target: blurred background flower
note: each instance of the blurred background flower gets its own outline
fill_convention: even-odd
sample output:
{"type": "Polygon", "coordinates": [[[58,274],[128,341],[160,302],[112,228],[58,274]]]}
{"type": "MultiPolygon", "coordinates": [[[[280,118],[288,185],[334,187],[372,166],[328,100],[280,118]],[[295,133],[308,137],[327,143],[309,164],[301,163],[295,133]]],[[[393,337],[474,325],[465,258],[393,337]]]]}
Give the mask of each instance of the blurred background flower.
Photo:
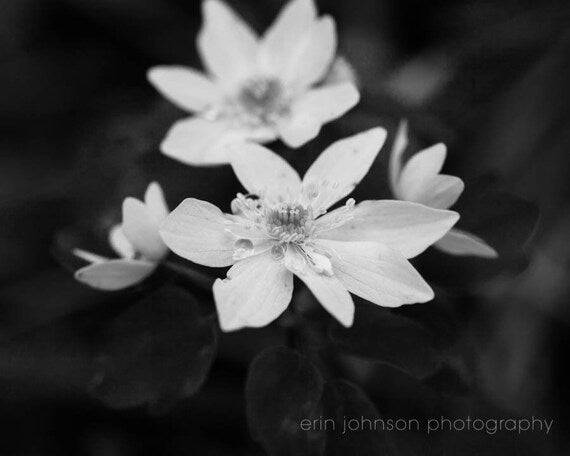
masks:
{"type": "MultiPolygon", "coordinates": [[[[273,380],[287,379],[287,392],[326,414],[366,414],[376,410],[387,416],[458,415],[550,417],[555,420],[553,434],[495,435],[452,433],[427,436],[392,435],[389,442],[367,433],[352,445],[366,455],[383,450],[392,454],[567,454],[570,443],[564,431],[570,423],[567,362],[570,345],[569,275],[570,69],[569,3],[563,0],[473,1],[359,0],[318,0],[319,12],[335,16],[339,31],[339,53],[350,63],[360,85],[361,103],[345,117],[325,127],[321,136],[297,151],[279,150],[302,174],[322,149],[335,140],[380,124],[389,130],[389,144],[401,117],[409,119],[413,151],[444,141],[449,150],[443,172],[463,178],[467,188],[454,209],[462,214],[461,226],[488,241],[500,253],[497,261],[453,257],[430,252],[415,265],[433,286],[441,286],[435,303],[355,319],[355,334],[334,326],[324,331],[345,355],[335,359],[335,371],[353,383],[328,382],[299,356],[277,351],[258,357],[247,377],[249,362],[267,346],[311,342],[313,324],[296,340],[287,339],[287,322],[261,330],[217,336],[207,284],[215,279],[197,267],[184,279],[165,270],[139,288],[106,295],[78,284],[62,266],[78,267],[67,253],[77,245],[111,257],[105,233],[120,220],[120,204],[127,195],[141,195],[150,181],[161,182],[170,208],[189,196],[209,201],[227,212],[239,185],[230,168],[191,169],[161,155],[157,149],[169,126],[183,114],[158,95],[144,78],[147,68],[163,63],[200,67],[194,41],[201,22],[199,1],[165,0],[3,0],[0,6],[0,318],[0,455],[262,454],[283,447],[263,406],[258,377],[274,365],[299,367],[295,382],[277,368],[273,380]]],[[[266,29],[282,6],[282,0],[260,1],[228,1],[258,31],[266,29]]],[[[354,194],[356,200],[387,198],[387,149],[354,194]]],[[[301,291],[295,296],[297,310],[312,320],[315,310],[311,297],[301,291]]],[[[348,454],[341,442],[315,445],[331,454],[348,454]]],[[[278,408],[286,418],[290,410],[285,402],[278,408]]]]}

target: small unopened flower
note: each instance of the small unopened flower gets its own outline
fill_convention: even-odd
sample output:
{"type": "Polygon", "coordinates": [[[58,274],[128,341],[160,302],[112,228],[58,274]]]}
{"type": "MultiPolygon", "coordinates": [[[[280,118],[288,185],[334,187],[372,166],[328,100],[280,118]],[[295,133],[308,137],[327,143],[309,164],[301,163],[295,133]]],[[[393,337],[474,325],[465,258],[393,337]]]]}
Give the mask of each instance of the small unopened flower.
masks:
{"type": "MultiPolygon", "coordinates": [[[[392,150],[390,160],[390,184],[395,197],[401,200],[414,202],[438,209],[448,209],[456,202],[464,189],[464,182],[458,177],[440,173],[446,158],[446,146],[440,143],[423,150],[413,155],[404,165],[402,161],[403,155],[408,143],[408,130],[406,122],[402,122],[399,127],[392,150]]],[[[439,241],[433,245],[444,252],[455,255],[470,255],[489,258],[494,258],[498,256],[497,252],[480,238],[463,230],[453,228],[439,241]]]]}
{"type": "Polygon", "coordinates": [[[283,9],[276,20],[261,37],[221,0],[205,0],[202,5],[204,23],[197,40],[198,49],[206,70],[205,74],[190,68],[178,66],[158,66],[149,70],[148,78],[158,91],[173,103],[194,115],[178,122],[171,128],[160,147],[164,154],[185,163],[195,165],[211,165],[228,163],[227,145],[236,142],[251,141],[263,143],[280,138],[289,146],[296,148],[317,136],[322,125],[341,116],[359,101],[359,93],[349,77],[343,78],[336,77],[318,86],[326,77],[336,54],[337,40],[334,20],[328,16],[318,17],[313,0],[291,0],[283,9]]]}
{"type": "Polygon", "coordinates": [[[91,264],[76,271],[75,276],[77,280],[94,288],[105,290],[116,290],[126,288],[139,283],[151,274],[168,253],[168,249],[160,237],[158,229],[160,223],[169,213],[161,187],[156,183],[151,183],[146,190],[144,201],[129,197],[124,200],[122,208],[122,224],[114,226],[109,233],[109,241],[112,248],[121,257],[117,259],[110,259],[79,249],[74,250],[75,255],[91,263],[91,264]]]}
{"type": "Polygon", "coordinates": [[[406,259],[417,255],[444,235],[458,219],[456,212],[434,209],[414,203],[388,200],[356,203],[353,198],[329,212],[331,206],[348,196],[367,173],[385,140],[386,132],[381,128],[376,128],[339,141],[327,148],[311,166],[302,180],[297,173],[286,161],[263,146],[251,143],[233,147],[231,165],[247,193],[238,195],[231,203],[231,214],[225,214],[212,204],[192,198],[184,200],[161,225],[160,231],[164,241],[175,253],[193,262],[212,267],[231,266],[226,279],[216,281],[213,288],[221,328],[226,331],[267,325],[274,320],[287,308],[292,296],[294,275],[298,276],[308,287],[325,309],[346,326],[351,326],[354,314],[352,293],[379,305],[391,307],[428,301],[433,298],[433,291],[406,259]]]}

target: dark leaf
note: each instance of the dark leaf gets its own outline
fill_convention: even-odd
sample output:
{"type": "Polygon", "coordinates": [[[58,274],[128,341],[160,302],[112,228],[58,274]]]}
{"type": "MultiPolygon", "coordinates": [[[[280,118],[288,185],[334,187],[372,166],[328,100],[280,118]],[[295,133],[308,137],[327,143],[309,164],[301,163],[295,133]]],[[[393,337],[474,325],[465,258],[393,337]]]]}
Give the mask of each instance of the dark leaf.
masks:
{"type": "Polygon", "coordinates": [[[325,452],[325,456],[364,455],[374,455],[393,454],[392,452],[388,452],[391,446],[388,435],[380,430],[374,428],[374,422],[379,423],[382,418],[375,406],[361,389],[355,385],[345,381],[336,381],[327,383],[323,397],[323,416],[328,419],[332,419],[335,425],[334,430],[329,426],[327,433],[327,438],[325,452]]]}
{"type": "Polygon", "coordinates": [[[298,456],[320,454],[324,443],[324,434],[309,430],[301,430],[301,420],[312,420],[320,415],[320,402],[323,391],[323,378],[317,369],[304,356],[285,348],[270,348],[257,356],[251,365],[246,384],[247,418],[253,436],[270,455],[294,455],[298,456]]]}
{"type": "Polygon", "coordinates": [[[527,265],[525,247],[532,235],[538,219],[538,210],[534,204],[500,190],[494,182],[489,179],[482,179],[477,182],[467,183],[465,193],[452,209],[457,211],[462,215],[456,227],[481,237],[498,251],[499,259],[485,259],[474,257],[461,257],[445,254],[434,248],[430,249],[418,259],[418,267],[426,279],[442,285],[454,287],[466,287],[477,284],[501,273],[518,273],[527,265]]]}
{"type": "Polygon", "coordinates": [[[397,314],[387,309],[376,306],[360,303],[357,307],[354,325],[350,328],[344,328],[337,325],[333,326],[330,331],[330,338],[333,344],[346,353],[390,364],[406,371],[413,375],[422,377],[434,371],[437,367],[440,361],[435,338],[428,329],[418,322],[406,316],[397,314]]]}
{"type": "Polygon", "coordinates": [[[199,390],[206,378],[215,355],[216,336],[214,319],[202,315],[193,296],[177,288],[165,286],[118,315],[108,328],[104,348],[100,357],[100,369],[93,379],[92,384],[94,394],[109,406],[119,408],[132,407],[147,404],[154,410],[161,410],[179,399],[187,398],[199,390]]]}

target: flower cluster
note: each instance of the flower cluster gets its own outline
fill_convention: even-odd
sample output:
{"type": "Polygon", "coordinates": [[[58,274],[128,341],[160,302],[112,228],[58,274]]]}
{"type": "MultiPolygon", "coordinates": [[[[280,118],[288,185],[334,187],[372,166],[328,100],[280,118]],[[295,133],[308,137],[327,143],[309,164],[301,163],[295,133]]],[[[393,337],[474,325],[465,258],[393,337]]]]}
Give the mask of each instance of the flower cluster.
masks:
{"type": "Polygon", "coordinates": [[[345,326],[351,326],[356,312],[351,293],[380,306],[392,307],[429,301],[435,293],[409,261],[432,245],[450,254],[495,257],[495,250],[473,234],[453,228],[460,216],[450,209],[465,187],[460,178],[440,174],[446,155],[445,145],[439,144],[416,154],[404,164],[402,159],[407,143],[407,125],[402,123],[394,142],[389,170],[390,182],[396,200],[371,200],[358,203],[349,195],[374,165],[388,133],[380,126],[333,143],[312,164],[302,178],[287,161],[261,144],[278,139],[295,149],[317,136],[322,125],[343,115],[359,101],[359,94],[352,77],[330,76],[335,63],[350,69],[336,54],[336,31],[332,17],[318,17],[313,0],[291,0],[264,34],[260,37],[221,0],[203,1],[204,24],[198,36],[198,49],[206,69],[205,73],[179,66],[158,66],[148,72],[149,81],[170,101],[193,115],[171,127],[160,147],[164,154],[189,165],[230,165],[244,188],[231,203],[230,214],[205,201],[188,197],[170,215],[158,183],[150,184],[143,202],[129,197],[123,203],[123,223],[110,231],[110,243],[121,259],[109,259],[78,249],[74,253],[92,264],[76,271],[76,279],[98,289],[113,290],[132,286],[149,276],[170,251],[192,262],[211,267],[230,267],[226,279],[214,282],[213,293],[221,328],[226,331],[268,325],[283,313],[292,299],[294,275],[302,281],[326,310],[345,326]]]}

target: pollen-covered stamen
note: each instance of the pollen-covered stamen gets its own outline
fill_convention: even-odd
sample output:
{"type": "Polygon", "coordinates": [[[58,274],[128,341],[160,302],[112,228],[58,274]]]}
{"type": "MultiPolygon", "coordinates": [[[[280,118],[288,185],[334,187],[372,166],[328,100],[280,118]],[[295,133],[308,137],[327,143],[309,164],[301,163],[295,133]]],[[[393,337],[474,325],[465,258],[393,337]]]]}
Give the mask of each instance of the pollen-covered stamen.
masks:
{"type": "Polygon", "coordinates": [[[307,239],[311,237],[314,232],[314,227],[313,223],[314,217],[311,206],[305,207],[299,204],[292,204],[283,203],[276,207],[266,210],[265,218],[268,234],[275,239],[285,243],[302,243],[307,239]]]}
{"type": "Polygon", "coordinates": [[[255,223],[261,223],[264,218],[261,201],[258,199],[254,198],[250,195],[245,195],[239,192],[231,203],[231,210],[234,215],[240,215],[250,220],[255,223]]]}

